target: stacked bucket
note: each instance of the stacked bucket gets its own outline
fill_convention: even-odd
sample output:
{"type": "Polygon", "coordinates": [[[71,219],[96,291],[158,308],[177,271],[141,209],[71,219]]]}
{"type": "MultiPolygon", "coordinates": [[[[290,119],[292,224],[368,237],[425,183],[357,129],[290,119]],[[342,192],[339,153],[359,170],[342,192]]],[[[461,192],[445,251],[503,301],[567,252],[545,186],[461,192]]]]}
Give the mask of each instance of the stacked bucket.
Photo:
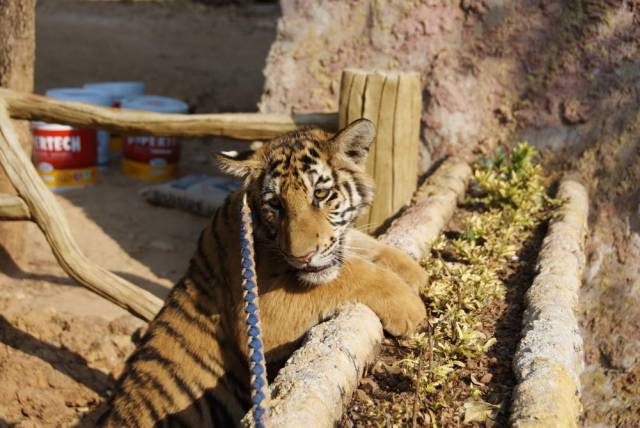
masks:
{"type": "MultiPolygon", "coordinates": [[[[33,160],[42,178],[49,188],[56,191],[75,188],[93,184],[97,181],[101,170],[112,164],[120,162],[125,175],[148,181],[164,181],[176,178],[180,156],[180,143],[175,137],[141,136],[119,136],[103,131],[35,121],[32,125],[34,139],[33,160]]],[[[48,90],[45,95],[56,100],[87,103],[99,106],[166,113],[187,114],[189,105],[179,100],[160,96],[144,95],[145,87],[143,82],[122,82],[103,82],[89,83],[80,88],[58,88],[48,90]]]]}

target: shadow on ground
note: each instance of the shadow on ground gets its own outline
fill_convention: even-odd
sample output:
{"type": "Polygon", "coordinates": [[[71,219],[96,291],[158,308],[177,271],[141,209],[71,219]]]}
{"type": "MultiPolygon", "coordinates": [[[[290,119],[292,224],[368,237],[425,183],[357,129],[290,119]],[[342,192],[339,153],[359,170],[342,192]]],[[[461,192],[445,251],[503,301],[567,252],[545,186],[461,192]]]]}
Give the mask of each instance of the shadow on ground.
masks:
{"type": "Polygon", "coordinates": [[[86,361],[82,356],[63,347],[57,347],[40,340],[33,336],[14,327],[4,316],[0,315],[0,342],[15,349],[25,353],[39,358],[48,363],[56,370],[72,378],[77,382],[82,384],[100,395],[104,395],[106,387],[113,382],[113,379],[100,371],[89,367],[86,361]]]}

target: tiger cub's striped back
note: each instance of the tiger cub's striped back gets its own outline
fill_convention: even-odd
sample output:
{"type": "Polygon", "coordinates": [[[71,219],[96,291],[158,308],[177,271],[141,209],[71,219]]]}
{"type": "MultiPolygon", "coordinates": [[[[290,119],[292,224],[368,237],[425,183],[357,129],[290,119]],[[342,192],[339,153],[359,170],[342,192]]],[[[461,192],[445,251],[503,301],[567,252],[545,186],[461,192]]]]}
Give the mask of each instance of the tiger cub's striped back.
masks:
{"type": "Polygon", "coordinates": [[[233,282],[229,272],[237,257],[228,256],[236,250],[233,242],[226,244],[219,232],[237,228],[234,215],[237,211],[238,195],[234,194],[217,210],[211,224],[201,234],[196,252],[186,275],[170,292],[162,309],[151,323],[139,346],[128,360],[125,371],[118,381],[116,392],[110,401],[110,408],[97,425],[108,427],[143,427],[162,426],[191,427],[234,426],[249,408],[248,382],[249,378],[244,351],[238,348],[236,337],[242,334],[236,330],[235,313],[230,309],[238,305],[240,294],[225,287],[226,282],[233,282]]]}

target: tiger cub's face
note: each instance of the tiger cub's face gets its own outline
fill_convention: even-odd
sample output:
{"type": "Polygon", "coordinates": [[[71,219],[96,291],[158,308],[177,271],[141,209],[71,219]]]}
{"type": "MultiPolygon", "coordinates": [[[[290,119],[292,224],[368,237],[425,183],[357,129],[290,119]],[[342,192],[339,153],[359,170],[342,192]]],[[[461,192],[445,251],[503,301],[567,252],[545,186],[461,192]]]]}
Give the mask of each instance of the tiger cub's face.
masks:
{"type": "Polygon", "coordinates": [[[286,262],[295,269],[300,280],[306,284],[322,284],[337,278],[345,253],[345,232],[365,207],[370,204],[373,196],[372,180],[364,172],[364,165],[369,147],[375,137],[375,129],[372,123],[365,119],[360,119],[332,136],[318,129],[307,129],[287,134],[264,145],[248,158],[242,160],[218,156],[218,162],[224,171],[245,180],[245,185],[260,227],[266,238],[275,244],[286,262]]]}

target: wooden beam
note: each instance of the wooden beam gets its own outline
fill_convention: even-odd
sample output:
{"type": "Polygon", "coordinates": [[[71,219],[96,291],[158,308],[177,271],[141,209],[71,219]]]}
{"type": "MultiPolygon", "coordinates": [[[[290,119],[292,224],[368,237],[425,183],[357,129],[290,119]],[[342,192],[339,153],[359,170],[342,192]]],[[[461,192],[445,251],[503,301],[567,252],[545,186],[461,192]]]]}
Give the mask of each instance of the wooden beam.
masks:
{"type": "Polygon", "coordinates": [[[31,220],[30,210],[22,198],[14,195],[4,194],[0,194],[0,220],[31,220]]]}
{"type": "Polygon", "coordinates": [[[45,235],[61,267],[74,279],[87,288],[140,318],[147,321],[151,320],[162,306],[162,300],[157,297],[90,261],[80,250],[72,235],[64,214],[53,194],[44,184],[19,143],[10,118],[5,100],[0,98],[0,164],[4,169],[7,176],[28,208],[32,219],[36,222],[45,235]]]}
{"type": "Polygon", "coordinates": [[[245,113],[197,114],[186,115],[168,114],[109,108],[81,103],[61,101],[38,95],[22,93],[0,87],[0,98],[5,100],[10,116],[15,119],[40,120],[52,123],[62,123],[80,127],[104,129],[122,134],[193,137],[213,136],[226,137],[244,140],[260,140],[271,139],[285,133],[306,125],[315,125],[335,132],[338,127],[338,113],[282,114],[245,113]]]}
{"type": "Polygon", "coordinates": [[[0,194],[0,220],[31,220],[31,214],[27,205],[20,196],[0,194]]]}

